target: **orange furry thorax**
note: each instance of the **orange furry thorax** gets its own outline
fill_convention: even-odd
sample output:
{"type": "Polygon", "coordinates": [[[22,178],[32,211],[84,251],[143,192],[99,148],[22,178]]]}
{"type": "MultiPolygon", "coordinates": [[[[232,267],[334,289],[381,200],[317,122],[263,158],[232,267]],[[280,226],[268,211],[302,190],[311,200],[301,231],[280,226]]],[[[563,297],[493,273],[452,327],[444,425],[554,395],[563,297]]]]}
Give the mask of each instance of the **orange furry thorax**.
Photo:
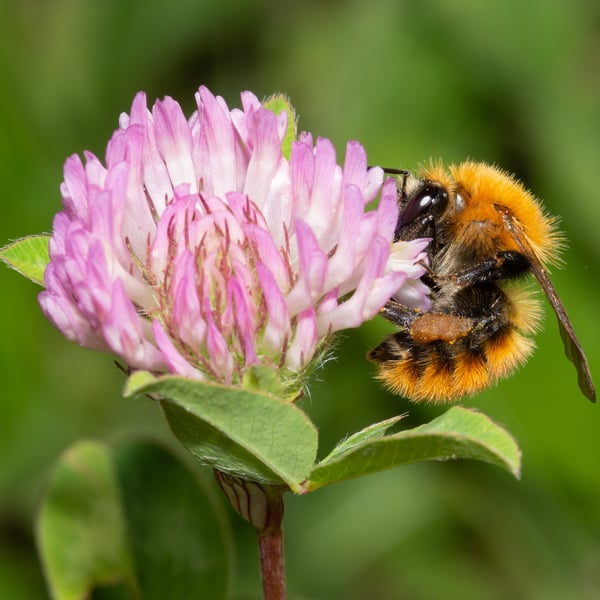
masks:
{"type": "Polygon", "coordinates": [[[451,165],[448,170],[439,163],[432,163],[422,171],[421,176],[426,179],[439,182],[449,191],[450,197],[448,211],[452,211],[450,218],[451,237],[459,244],[466,244],[478,247],[482,251],[493,251],[498,248],[509,250],[517,250],[513,237],[506,229],[503,223],[501,209],[508,211],[521,226],[539,260],[544,264],[557,262],[562,240],[556,228],[557,219],[547,215],[539,202],[523,185],[507,172],[487,164],[472,162],[465,162],[457,165],[451,165]],[[464,203],[460,207],[456,201],[459,194],[464,203]]]}

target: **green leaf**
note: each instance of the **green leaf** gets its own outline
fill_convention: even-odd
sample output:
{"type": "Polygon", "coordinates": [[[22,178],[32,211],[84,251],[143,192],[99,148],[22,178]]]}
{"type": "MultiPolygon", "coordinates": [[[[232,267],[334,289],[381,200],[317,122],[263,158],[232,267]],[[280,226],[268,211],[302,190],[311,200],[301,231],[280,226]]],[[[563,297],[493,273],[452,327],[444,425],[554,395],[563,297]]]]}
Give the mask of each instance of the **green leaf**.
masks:
{"type": "Polygon", "coordinates": [[[308,477],[316,456],[318,439],[315,427],[303,412],[293,404],[259,391],[229,387],[172,376],[154,378],[148,373],[139,372],[130,376],[124,395],[148,394],[158,396],[173,433],[179,440],[201,463],[242,478],[268,484],[285,484],[294,492],[300,491],[302,482],[308,477]]]}
{"type": "Polygon", "coordinates": [[[108,588],[101,596],[145,600],[212,598],[223,600],[228,597],[231,559],[231,544],[223,516],[199,479],[171,453],[152,442],[126,442],[114,451],[100,443],[84,441],[76,444],[64,453],[55,468],[38,519],[38,544],[52,596],[55,600],[79,600],[98,595],[99,588],[108,588]]]}
{"type": "Polygon", "coordinates": [[[413,429],[386,436],[369,434],[369,429],[380,434],[389,426],[387,421],[373,426],[352,436],[358,443],[343,442],[324,460],[315,467],[303,491],[312,491],[322,486],[391,468],[399,465],[428,460],[473,459],[485,461],[503,467],[518,478],[520,470],[520,451],[514,439],[508,432],[481,413],[461,407],[454,407],[429,423],[413,429]]]}
{"type": "Polygon", "coordinates": [[[327,457],[322,460],[321,464],[331,460],[340,455],[365,442],[383,437],[390,428],[401,420],[405,416],[396,416],[378,423],[372,424],[356,433],[349,436],[340,442],[327,457]]]}
{"type": "Polygon", "coordinates": [[[74,445],[63,454],[53,472],[38,519],[37,532],[42,561],[50,589],[55,600],[78,600],[86,597],[94,587],[124,580],[133,586],[132,567],[125,539],[125,523],[120,508],[119,493],[109,449],[104,445],[89,441],[83,441],[74,445]]]}
{"type": "Polygon", "coordinates": [[[147,442],[129,442],[118,447],[115,452],[115,462],[127,525],[128,540],[140,597],[149,600],[210,598],[216,600],[228,598],[231,577],[232,549],[228,531],[224,524],[225,517],[216,507],[202,482],[175,456],[155,443],[147,442]]]}
{"type": "Polygon", "coordinates": [[[283,393],[284,389],[283,385],[275,370],[270,367],[256,365],[250,368],[245,374],[242,385],[245,389],[266,392],[281,397],[283,393]]]}
{"type": "Polygon", "coordinates": [[[288,114],[288,126],[286,134],[282,142],[282,152],[285,159],[289,160],[291,154],[292,142],[296,140],[297,134],[297,118],[296,113],[289,100],[284,94],[276,94],[267,99],[264,103],[265,108],[270,110],[277,115],[284,111],[288,114]]]}
{"type": "Polygon", "coordinates": [[[51,236],[45,235],[32,235],[16,241],[0,249],[0,259],[9,266],[35,283],[44,286],[44,281],[43,277],[46,267],[50,261],[48,250],[48,242],[51,236]]]}

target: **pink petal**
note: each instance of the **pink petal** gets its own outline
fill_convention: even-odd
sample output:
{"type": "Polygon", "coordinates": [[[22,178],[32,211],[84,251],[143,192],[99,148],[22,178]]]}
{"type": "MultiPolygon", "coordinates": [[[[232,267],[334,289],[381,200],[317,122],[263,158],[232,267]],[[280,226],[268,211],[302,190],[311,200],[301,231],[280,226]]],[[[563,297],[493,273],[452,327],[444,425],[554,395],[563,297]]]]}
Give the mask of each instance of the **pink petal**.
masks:
{"type": "Polygon", "coordinates": [[[246,292],[245,287],[240,285],[238,280],[234,278],[229,280],[228,285],[234,311],[237,328],[237,337],[241,340],[245,366],[256,364],[259,362],[256,352],[255,344],[256,328],[255,316],[253,308],[253,299],[246,292]]]}
{"type": "Polygon", "coordinates": [[[291,330],[289,314],[283,294],[268,266],[258,261],[256,265],[256,271],[259,279],[267,309],[267,323],[263,335],[263,342],[270,351],[279,350],[284,347],[284,344],[289,338],[291,330]]]}
{"type": "Polygon", "coordinates": [[[373,167],[368,170],[366,183],[362,189],[366,204],[367,204],[373,201],[381,191],[382,184],[384,180],[384,175],[383,170],[379,167],[373,167]]]}
{"type": "Polygon", "coordinates": [[[97,350],[108,351],[108,346],[92,329],[87,320],[69,299],[69,295],[62,285],[62,281],[55,277],[55,266],[52,262],[46,269],[44,276],[47,289],[38,296],[39,303],[45,315],[69,340],[77,342],[83,346],[97,350]]]}
{"type": "Polygon", "coordinates": [[[196,171],[203,179],[204,190],[207,194],[222,197],[229,191],[240,191],[237,171],[244,172],[245,165],[235,135],[229,114],[207,88],[201,86],[196,96],[198,108],[198,115],[201,125],[198,137],[194,144],[194,153],[196,157],[196,171]]]}
{"type": "Polygon", "coordinates": [[[298,278],[292,290],[286,297],[286,301],[290,315],[295,315],[305,310],[313,304],[316,299],[322,295],[324,283],[327,275],[328,259],[326,254],[320,249],[316,238],[311,228],[305,223],[297,220],[295,227],[298,250],[299,262],[297,269],[298,278]]]}
{"type": "Polygon", "coordinates": [[[83,164],[79,156],[73,155],[66,159],[64,167],[64,180],[60,187],[61,192],[65,209],[70,218],[74,218],[78,217],[87,220],[88,212],[86,200],[87,198],[87,180],[83,164]]]}
{"type": "Polygon", "coordinates": [[[299,142],[293,142],[290,163],[291,179],[293,200],[291,219],[301,219],[309,212],[311,194],[314,175],[314,158],[312,146],[299,142]]]}
{"type": "Polygon", "coordinates": [[[388,178],[385,182],[381,190],[381,197],[377,209],[377,226],[378,234],[387,239],[392,240],[394,235],[398,219],[398,193],[396,181],[392,178],[388,178]]]}
{"type": "Polygon", "coordinates": [[[167,97],[162,101],[157,101],[153,108],[153,114],[155,121],[155,127],[156,143],[160,154],[165,163],[173,188],[182,183],[189,184],[190,193],[198,190],[195,171],[192,159],[192,138],[188,123],[178,103],[171,98],[167,97]]]}
{"type": "Polygon", "coordinates": [[[367,158],[366,153],[362,145],[355,141],[349,141],[346,146],[346,151],[343,172],[343,186],[352,185],[356,186],[362,190],[366,183],[367,173],[367,158]]]}
{"type": "Polygon", "coordinates": [[[297,316],[296,334],[286,353],[286,365],[294,371],[298,371],[308,364],[314,353],[318,343],[317,323],[314,308],[310,307],[297,316]]]}
{"type": "Polygon", "coordinates": [[[255,111],[251,111],[248,116],[248,131],[253,149],[248,166],[244,192],[259,208],[263,207],[276,173],[282,160],[281,142],[278,134],[276,117],[272,112],[262,108],[255,111]]]}
{"type": "Polygon", "coordinates": [[[431,308],[431,300],[429,297],[430,290],[424,283],[417,279],[418,280],[408,280],[391,296],[398,302],[408,307],[415,309],[419,309],[425,312],[429,311],[431,308]]]}
{"type": "MultiPolygon", "coordinates": [[[[143,129],[143,138],[141,152],[141,163],[135,167],[141,170],[133,173],[135,180],[143,179],[143,191],[147,196],[148,200],[143,203],[144,207],[149,201],[152,205],[155,213],[161,214],[172,195],[173,186],[167,169],[157,145],[154,118],[146,106],[146,98],[144,94],[138,94],[132,104],[128,135],[136,135],[137,127],[132,133],[129,130],[137,126],[143,129]]],[[[137,199],[141,199],[140,195],[136,194],[137,199]]]]}
{"type": "Polygon", "coordinates": [[[177,350],[159,322],[156,319],[153,323],[153,332],[157,345],[161,352],[163,358],[168,367],[171,372],[181,376],[197,380],[201,380],[205,379],[204,375],[190,364],[177,350]]]}
{"type": "Polygon", "coordinates": [[[199,350],[204,342],[206,331],[206,326],[201,311],[200,302],[197,289],[195,257],[191,251],[185,251],[179,259],[174,273],[172,286],[174,291],[172,322],[173,327],[179,331],[181,339],[194,350],[199,350]]]}
{"type": "Polygon", "coordinates": [[[116,280],[112,290],[111,307],[106,319],[102,322],[102,333],[109,346],[114,353],[124,358],[131,367],[141,368],[151,370],[159,370],[165,367],[159,351],[147,341],[144,337],[139,316],[125,292],[120,280],[116,280]]]}
{"type": "Polygon", "coordinates": [[[406,274],[399,272],[385,278],[379,279],[383,273],[389,254],[389,244],[382,238],[376,238],[373,242],[368,263],[356,288],[352,295],[337,307],[325,314],[319,314],[318,323],[318,329],[321,336],[331,330],[332,331],[359,326],[362,322],[375,316],[406,278],[406,274]]]}
{"type": "Polygon", "coordinates": [[[356,256],[357,252],[356,243],[360,233],[362,219],[364,212],[364,202],[359,190],[354,186],[345,188],[345,194],[337,246],[335,252],[330,260],[325,288],[330,289],[338,286],[354,275],[357,263],[363,258],[356,256]]]}
{"type": "MultiPolygon", "coordinates": [[[[309,210],[303,215],[297,215],[311,227],[317,238],[321,239],[323,232],[332,227],[332,222],[339,218],[338,210],[341,202],[341,185],[342,175],[341,168],[337,165],[335,150],[331,142],[323,138],[318,138],[315,151],[314,176],[311,193],[309,210]]],[[[332,243],[322,246],[328,250],[332,243]]]]}
{"type": "Polygon", "coordinates": [[[272,236],[263,228],[252,225],[246,225],[244,229],[245,236],[251,242],[256,253],[256,258],[266,265],[274,278],[279,289],[287,291],[290,286],[289,273],[279,250],[276,246],[272,236]]]}
{"type": "Polygon", "coordinates": [[[234,366],[233,357],[228,347],[227,342],[219,329],[216,325],[212,317],[210,305],[207,304],[204,308],[204,313],[207,324],[206,346],[211,368],[215,375],[222,381],[227,383],[231,382],[234,366]]]}

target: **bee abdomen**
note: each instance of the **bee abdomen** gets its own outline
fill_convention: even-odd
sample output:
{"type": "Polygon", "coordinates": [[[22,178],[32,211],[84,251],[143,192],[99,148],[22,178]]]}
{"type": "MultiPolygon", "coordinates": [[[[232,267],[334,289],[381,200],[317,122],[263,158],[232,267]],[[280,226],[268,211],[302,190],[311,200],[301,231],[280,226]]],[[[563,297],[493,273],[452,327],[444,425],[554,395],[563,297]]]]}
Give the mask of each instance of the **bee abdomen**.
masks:
{"type": "Polygon", "coordinates": [[[478,393],[511,373],[529,357],[534,347],[533,340],[521,334],[512,324],[508,324],[481,342],[473,343],[472,336],[468,335],[455,341],[440,341],[424,344],[418,344],[404,333],[398,333],[390,336],[369,354],[369,358],[380,363],[379,379],[393,392],[415,401],[426,401],[434,403],[449,402],[478,393]]]}

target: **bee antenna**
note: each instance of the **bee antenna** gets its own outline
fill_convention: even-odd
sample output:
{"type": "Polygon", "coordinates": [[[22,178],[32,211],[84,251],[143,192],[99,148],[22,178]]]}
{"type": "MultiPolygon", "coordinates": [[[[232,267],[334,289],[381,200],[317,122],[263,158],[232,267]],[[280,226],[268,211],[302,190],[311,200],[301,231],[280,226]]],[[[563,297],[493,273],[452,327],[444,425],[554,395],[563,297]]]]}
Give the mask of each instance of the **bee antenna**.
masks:
{"type": "MultiPolygon", "coordinates": [[[[409,170],[384,167],[382,167],[383,172],[387,174],[396,175],[402,175],[402,185],[400,193],[402,198],[406,198],[406,181],[410,174],[409,170]]],[[[372,166],[367,166],[368,169],[372,168],[372,166]]]]}

